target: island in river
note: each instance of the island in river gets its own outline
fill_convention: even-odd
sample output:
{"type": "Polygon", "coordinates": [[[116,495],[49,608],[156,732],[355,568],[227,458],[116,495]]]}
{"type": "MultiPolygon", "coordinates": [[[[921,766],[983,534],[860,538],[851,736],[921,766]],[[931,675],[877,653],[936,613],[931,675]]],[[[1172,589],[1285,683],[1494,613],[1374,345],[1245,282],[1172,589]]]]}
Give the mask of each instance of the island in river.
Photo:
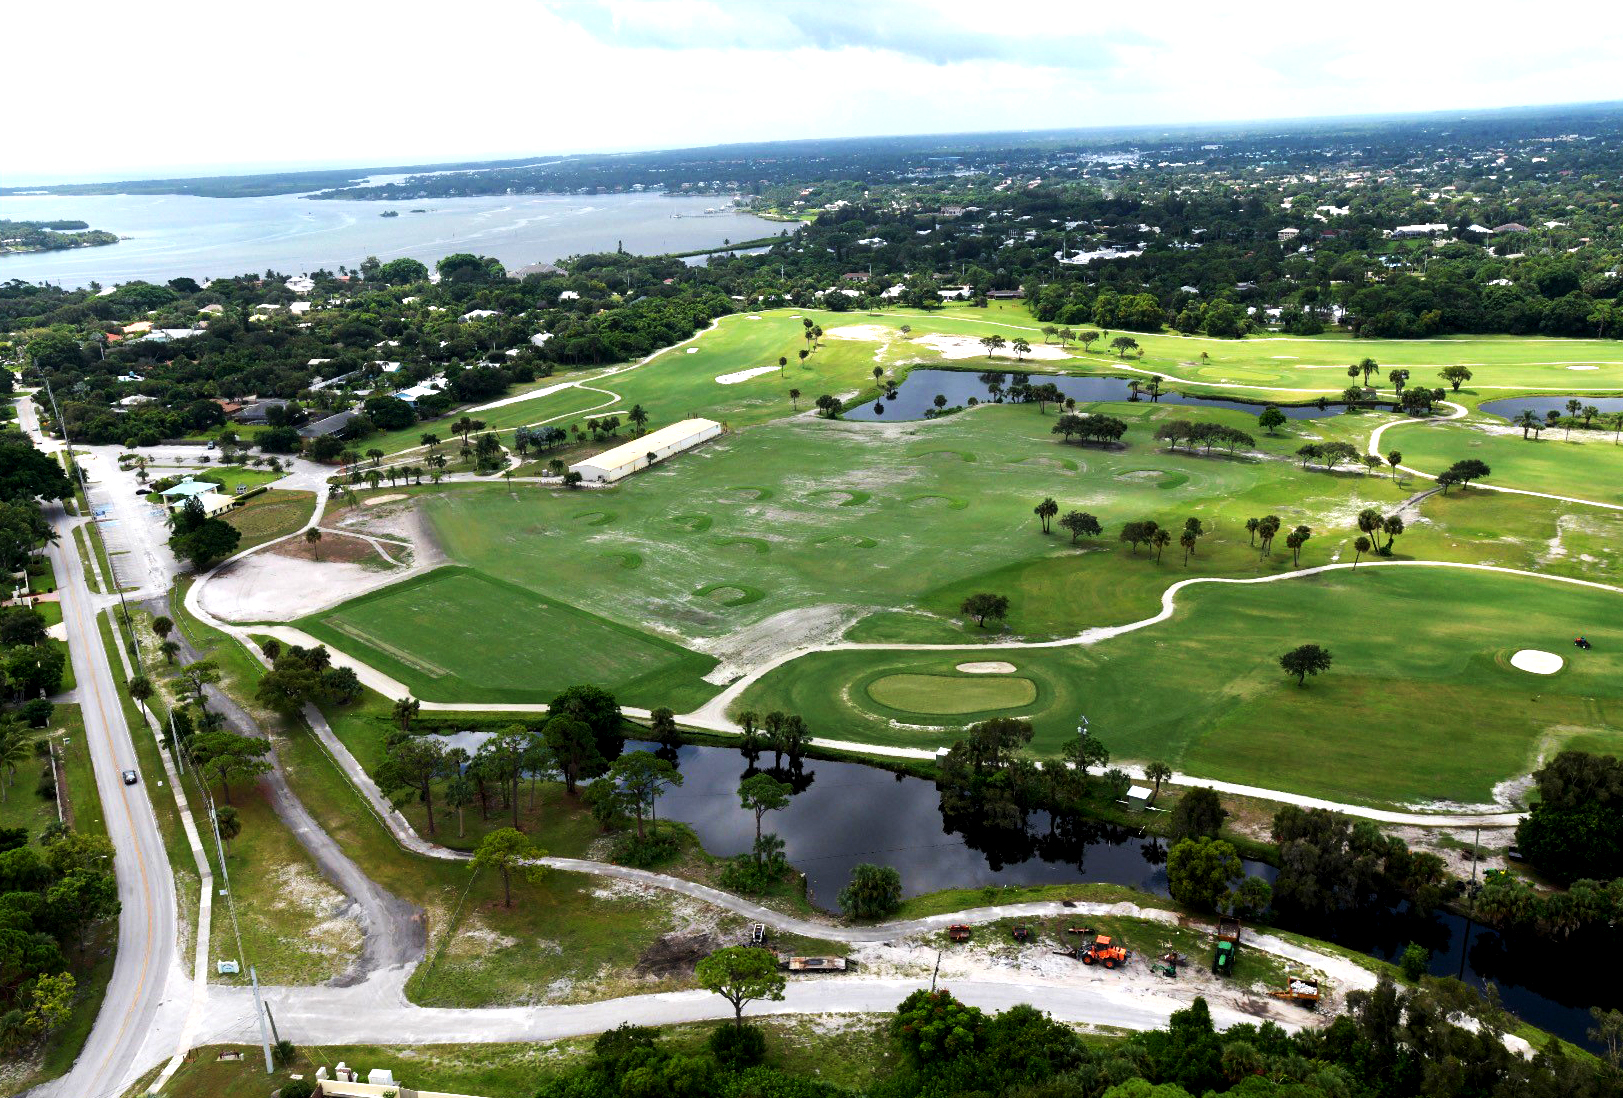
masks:
{"type": "Polygon", "coordinates": [[[92,230],[86,222],[77,220],[23,221],[0,219],[0,253],[34,253],[115,244],[120,239],[116,234],[102,230],[92,230]]]}

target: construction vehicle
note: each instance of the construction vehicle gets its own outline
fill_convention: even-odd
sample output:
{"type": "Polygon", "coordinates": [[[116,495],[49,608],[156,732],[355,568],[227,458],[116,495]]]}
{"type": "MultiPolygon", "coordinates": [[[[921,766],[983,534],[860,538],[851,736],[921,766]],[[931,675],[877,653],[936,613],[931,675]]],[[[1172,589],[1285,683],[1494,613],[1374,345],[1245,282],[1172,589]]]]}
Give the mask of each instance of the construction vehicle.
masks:
{"type": "Polygon", "coordinates": [[[1316,1006],[1320,998],[1320,986],[1317,980],[1303,976],[1292,975],[1287,977],[1285,989],[1270,992],[1271,996],[1280,999],[1302,1003],[1310,1007],[1316,1006]]]}
{"type": "Polygon", "coordinates": [[[1170,951],[1156,960],[1152,960],[1150,964],[1152,972],[1168,978],[1176,978],[1179,965],[1185,962],[1185,958],[1175,951],[1170,951]]]}
{"type": "Polygon", "coordinates": [[[1239,922],[1227,917],[1220,919],[1217,930],[1217,943],[1212,968],[1213,974],[1221,976],[1232,975],[1241,929],[1239,922]]]}
{"type": "Polygon", "coordinates": [[[1029,940],[1031,936],[1031,930],[1029,926],[1023,925],[1017,925],[1011,929],[1011,935],[1014,940],[1018,942],[1025,942],[1029,940]]]}
{"type": "Polygon", "coordinates": [[[954,924],[947,927],[948,938],[954,942],[966,942],[970,940],[971,936],[971,927],[966,924],[954,924]]]}
{"type": "Polygon", "coordinates": [[[1091,942],[1085,945],[1080,952],[1080,958],[1085,965],[1099,964],[1108,969],[1112,969],[1125,964],[1131,954],[1124,947],[1115,944],[1109,935],[1099,935],[1091,942]]]}

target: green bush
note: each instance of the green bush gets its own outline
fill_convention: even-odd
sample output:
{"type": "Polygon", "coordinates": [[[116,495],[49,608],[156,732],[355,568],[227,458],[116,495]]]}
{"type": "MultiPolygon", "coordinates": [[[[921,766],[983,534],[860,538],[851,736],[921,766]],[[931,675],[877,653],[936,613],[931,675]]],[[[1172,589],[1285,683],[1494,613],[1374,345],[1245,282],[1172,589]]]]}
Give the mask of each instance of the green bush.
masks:
{"type": "Polygon", "coordinates": [[[723,1025],[712,1032],[708,1042],[709,1050],[719,1065],[728,1070],[736,1071],[759,1064],[764,1059],[766,1043],[764,1032],[760,1028],[750,1025],[739,1027],[723,1025]]]}
{"type": "Polygon", "coordinates": [[[675,857],[679,851],[679,844],[676,834],[669,832],[653,832],[640,837],[634,834],[626,835],[616,842],[610,859],[617,864],[646,869],[663,864],[675,857]]]}
{"type": "Polygon", "coordinates": [[[900,874],[895,868],[865,863],[854,866],[848,886],[838,894],[837,901],[842,911],[849,917],[871,919],[882,918],[895,912],[901,904],[902,890],[900,874]]]}

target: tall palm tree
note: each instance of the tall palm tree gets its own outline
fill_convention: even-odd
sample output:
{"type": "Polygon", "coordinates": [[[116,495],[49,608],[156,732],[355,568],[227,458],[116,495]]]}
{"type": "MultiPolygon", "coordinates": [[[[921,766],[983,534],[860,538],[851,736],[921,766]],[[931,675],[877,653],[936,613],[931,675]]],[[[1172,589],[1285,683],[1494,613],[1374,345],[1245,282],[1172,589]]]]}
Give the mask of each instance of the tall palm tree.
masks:
{"type": "Polygon", "coordinates": [[[1528,439],[1528,432],[1537,428],[1539,424],[1535,414],[1530,408],[1521,412],[1514,421],[1514,425],[1522,427],[1524,440],[1528,439]]]}
{"type": "Polygon", "coordinates": [[[0,804],[6,801],[8,788],[14,781],[17,767],[28,760],[32,754],[31,739],[23,725],[15,724],[0,731],[0,766],[6,770],[6,781],[0,784],[0,804]]]}

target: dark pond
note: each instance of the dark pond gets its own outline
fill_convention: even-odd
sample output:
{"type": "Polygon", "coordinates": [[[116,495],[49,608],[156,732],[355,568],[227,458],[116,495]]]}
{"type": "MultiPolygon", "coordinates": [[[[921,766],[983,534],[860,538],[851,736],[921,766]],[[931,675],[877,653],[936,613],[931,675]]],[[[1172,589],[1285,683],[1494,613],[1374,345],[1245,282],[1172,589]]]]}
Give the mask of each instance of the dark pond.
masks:
{"type": "Polygon", "coordinates": [[[1549,411],[1557,411],[1563,416],[1567,415],[1567,401],[1576,399],[1586,406],[1593,406],[1603,414],[1623,411],[1623,397],[1597,397],[1576,394],[1572,396],[1515,397],[1498,399],[1482,403],[1479,407],[1482,412],[1512,420],[1525,410],[1532,410],[1541,420],[1549,411]]]}
{"type": "MultiPolygon", "coordinates": [[[[972,397],[983,403],[993,399],[990,385],[977,372],[934,369],[913,369],[898,387],[894,397],[883,399],[874,405],[863,405],[844,413],[844,418],[863,421],[881,420],[902,421],[923,419],[939,393],[947,398],[947,407],[965,406],[972,397]]],[[[1017,381],[1053,382],[1064,395],[1083,403],[1132,401],[1132,392],[1126,379],[1117,378],[1022,374],[1004,371],[1002,389],[1017,381]]],[[[1191,396],[1163,389],[1157,403],[1227,408],[1258,414],[1265,405],[1225,399],[1191,396]]],[[[1336,403],[1325,406],[1282,404],[1279,409],[1291,419],[1314,419],[1341,413],[1342,407],[1336,403]]],[[[1147,393],[1138,398],[1146,403],[1151,399],[1147,393]]]]}
{"type": "MultiPolygon", "coordinates": [[[[949,888],[1090,881],[1122,884],[1166,896],[1165,844],[1128,828],[1032,812],[1021,829],[986,828],[976,818],[947,815],[934,783],[854,763],[809,760],[799,770],[770,771],[797,789],[787,809],[768,815],[765,827],[785,839],[788,860],[806,874],[809,897],[829,909],[857,863],[872,862],[898,868],[908,896],[949,888]]],[[[1476,987],[1492,980],[1507,1008],[1534,1025],[1588,1048],[1589,1006],[1623,1006],[1623,957],[1610,942],[1541,942],[1533,949],[1480,926],[1468,927],[1466,918],[1444,913],[1416,915],[1400,907],[1313,933],[1393,963],[1411,941],[1429,949],[1433,974],[1459,977],[1476,987]]],[[[709,852],[724,857],[749,852],[754,838],[753,816],[739,804],[736,787],[753,769],[737,750],[686,745],[671,751],[652,743],[627,741],[626,750],[651,750],[675,761],[685,781],[658,801],[659,816],[691,825],[709,852]]],[[[444,738],[473,752],[489,733],[465,732],[444,738]]],[[[1273,866],[1247,861],[1247,872],[1274,879],[1273,866]]]]}
{"type": "MultiPolygon", "coordinates": [[[[1087,881],[1117,883],[1166,896],[1165,844],[1120,827],[1088,820],[1051,820],[1047,813],[1032,812],[1022,830],[980,828],[974,819],[945,816],[934,783],[853,763],[806,761],[801,771],[775,774],[800,789],[788,808],[768,816],[768,827],[785,839],[789,861],[806,873],[811,900],[827,909],[857,863],[868,861],[897,867],[908,896],[954,887],[1087,881]]],[[[1588,1010],[1608,987],[1612,1006],[1622,1004],[1623,964],[1613,946],[1587,951],[1577,944],[1524,949],[1494,931],[1473,927],[1462,978],[1476,987],[1493,980],[1506,1007],[1533,1024],[1587,1047],[1588,1010]]],[[[750,851],[754,817],[739,805],[735,787],[750,771],[740,752],[723,748],[683,746],[674,753],[685,784],[660,798],[660,815],[692,825],[709,851],[722,857],[750,851]]],[[[1433,973],[1459,977],[1467,920],[1448,914],[1417,916],[1400,909],[1336,929],[1332,940],[1394,963],[1411,940],[1431,950],[1433,973]]],[[[1248,860],[1246,871],[1273,879],[1273,867],[1248,860]]],[[[626,750],[658,750],[657,745],[632,741],[626,750]]]]}

